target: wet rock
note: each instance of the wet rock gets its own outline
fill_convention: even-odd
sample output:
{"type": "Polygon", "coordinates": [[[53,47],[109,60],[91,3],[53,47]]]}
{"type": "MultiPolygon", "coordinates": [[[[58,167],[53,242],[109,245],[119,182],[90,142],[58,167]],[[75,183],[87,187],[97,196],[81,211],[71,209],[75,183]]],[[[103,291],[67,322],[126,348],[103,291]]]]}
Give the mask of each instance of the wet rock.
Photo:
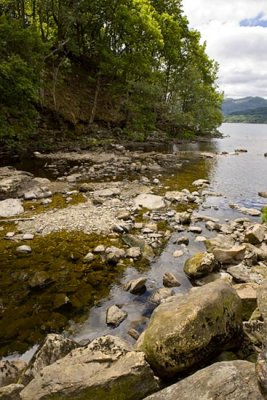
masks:
{"type": "Polygon", "coordinates": [[[33,240],[34,239],[34,235],[30,233],[26,233],[22,236],[22,240],[33,240]]]}
{"type": "Polygon", "coordinates": [[[139,347],[146,354],[146,358],[154,370],[160,377],[171,378],[184,371],[221,352],[224,346],[229,344],[234,339],[238,338],[242,330],[242,308],[241,301],[233,288],[229,285],[221,281],[216,281],[199,288],[195,288],[188,293],[182,296],[174,296],[166,303],[159,305],[154,311],[139,347]]]}
{"type": "Polygon", "coordinates": [[[182,213],[177,213],[175,218],[176,222],[177,222],[183,225],[189,225],[191,222],[191,214],[187,212],[180,212],[182,213]]]}
{"type": "Polygon", "coordinates": [[[192,227],[189,227],[188,231],[193,233],[198,234],[202,233],[202,228],[200,227],[194,226],[190,226],[192,227]]]}
{"type": "Polygon", "coordinates": [[[3,400],[20,400],[20,398],[19,394],[22,390],[24,387],[24,385],[20,384],[14,384],[16,383],[0,388],[0,399],[3,400]]]}
{"type": "Polygon", "coordinates": [[[245,245],[237,245],[230,248],[223,248],[215,247],[212,251],[213,254],[218,262],[222,264],[237,264],[244,259],[245,255],[246,247],[245,245]]]}
{"type": "Polygon", "coordinates": [[[241,284],[237,284],[233,286],[241,300],[242,300],[243,312],[243,319],[245,320],[249,320],[254,310],[256,309],[257,305],[257,291],[258,285],[254,283],[243,283],[241,284]]]}
{"type": "Polygon", "coordinates": [[[242,207],[237,204],[233,204],[229,206],[234,209],[235,209],[244,214],[252,216],[260,216],[261,214],[261,212],[259,210],[251,208],[242,207]]]}
{"type": "Polygon", "coordinates": [[[173,289],[165,287],[166,288],[161,288],[156,290],[151,296],[149,300],[153,303],[158,304],[160,304],[162,300],[166,299],[174,295],[174,293],[173,289]]]}
{"type": "Polygon", "coordinates": [[[96,254],[100,254],[105,252],[105,246],[103,245],[99,245],[92,251],[96,254]]]}
{"type": "Polygon", "coordinates": [[[173,257],[178,258],[182,256],[184,255],[182,254],[184,254],[182,250],[177,250],[173,252],[173,257]]]}
{"type": "Polygon", "coordinates": [[[267,198],[267,192],[259,192],[258,194],[260,197],[267,198]]]}
{"type": "Polygon", "coordinates": [[[264,349],[259,355],[256,364],[255,368],[258,381],[265,398],[267,397],[267,350],[265,347],[264,349]]]}
{"type": "Polygon", "coordinates": [[[182,236],[175,240],[175,244],[183,244],[188,245],[189,243],[189,238],[185,236],[182,236]]]}
{"type": "Polygon", "coordinates": [[[24,374],[23,378],[23,382],[27,383],[40,374],[43,369],[44,368],[54,363],[58,360],[64,357],[74,349],[78,347],[78,344],[72,340],[65,338],[61,335],[55,334],[48,334],[41,345],[39,349],[37,350],[29,364],[29,365],[24,374]]]}
{"type": "Polygon", "coordinates": [[[165,194],[165,199],[174,203],[185,204],[189,202],[188,194],[181,191],[167,191],[165,194]]]}
{"type": "Polygon", "coordinates": [[[139,237],[135,235],[129,234],[124,234],[122,237],[122,241],[130,247],[139,247],[141,251],[143,259],[144,258],[150,260],[154,257],[154,253],[151,247],[148,245],[144,239],[139,237]]]}
{"type": "Polygon", "coordinates": [[[159,389],[158,380],[154,377],[153,373],[145,359],[143,353],[132,351],[128,344],[118,338],[111,336],[106,336],[94,340],[88,346],[74,350],[69,354],[55,363],[42,369],[42,374],[37,375],[21,393],[21,400],[43,400],[50,397],[51,393],[55,397],[63,399],[72,398],[80,398],[113,400],[119,394],[120,400],[141,400],[147,395],[156,391],[159,389]]]}
{"type": "Polygon", "coordinates": [[[154,394],[144,399],[145,400],[212,400],[245,400],[249,399],[258,400],[262,400],[266,397],[259,390],[254,364],[250,362],[241,360],[222,362],[216,363],[206,368],[200,370],[185,379],[154,394]]]}
{"type": "Polygon", "coordinates": [[[221,225],[215,222],[211,221],[207,221],[205,225],[208,230],[213,231],[220,231],[221,227],[221,225]]]}
{"type": "Polygon", "coordinates": [[[35,288],[43,288],[49,286],[52,282],[53,281],[50,276],[48,272],[44,271],[36,271],[29,281],[29,286],[34,289],[35,288]]]}
{"type": "Polygon", "coordinates": [[[186,275],[193,279],[197,278],[202,277],[213,271],[217,264],[217,263],[213,254],[205,252],[206,253],[197,253],[188,259],[185,263],[184,267],[184,271],[186,275]]]}
{"type": "Polygon", "coordinates": [[[207,240],[206,237],[202,236],[198,236],[195,238],[195,242],[205,242],[207,240]]]}
{"type": "Polygon", "coordinates": [[[146,208],[152,210],[163,208],[165,207],[165,203],[163,198],[164,197],[151,194],[140,194],[133,200],[134,206],[137,207],[142,206],[140,207],[146,208]]]}
{"type": "Polygon", "coordinates": [[[133,294],[136,294],[144,292],[146,289],[145,282],[146,284],[147,278],[143,277],[141,277],[136,279],[135,279],[128,282],[125,286],[125,290],[128,291],[133,294]]]}
{"type": "Polygon", "coordinates": [[[0,217],[3,218],[8,218],[16,216],[24,212],[24,208],[23,208],[21,200],[17,199],[5,199],[7,200],[0,201],[0,217]]]}
{"type": "Polygon", "coordinates": [[[210,183],[208,180],[204,179],[199,179],[195,181],[191,184],[194,186],[198,186],[209,185],[210,183]]]}
{"type": "Polygon", "coordinates": [[[95,257],[93,253],[92,252],[88,252],[84,258],[83,257],[83,262],[88,263],[92,262],[93,261],[95,257]]]}
{"type": "Polygon", "coordinates": [[[254,224],[247,229],[245,233],[245,240],[248,242],[252,244],[259,244],[263,242],[265,236],[265,232],[266,232],[264,228],[261,224],[254,224]]]}
{"type": "Polygon", "coordinates": [[[27,254],[32,252],[32,250],[30,246],[26,245],[22,245],[16,248],[16,250],[17,253],[27,254]]]}
{"type": "Polygon", "coordinates": [[[112,305],[114,306],[109,307],[107,311],[106,318],[106,323],[115,327],[119,326],[124,320],[127,316],[127,313],[120,308],[116,305],[112,305]]]}
{"type": "Polygon", "coordinates": [[[163,285],[168,288],[177,287],[179,287],[181,285],[179,281],[177,279],[173,274],[169,272],[165,272],[163,276],[163,285]]]}
{"type": "Polygon", "coordinates": [[[140,257],[141,255],[141,249],[138,247],[132,247],[127,250],[126,255],[127,257],[136,259],[140,257]]]}
{"type": "Polygon", "coordinates": [[[12,361],[10,360],[2,360],[4,361],[0,361],[0,387],[8,386],[9,385],[17,382],[24,369],[27,367],[27,363],[23,361],[19,360],[12,361]]]}

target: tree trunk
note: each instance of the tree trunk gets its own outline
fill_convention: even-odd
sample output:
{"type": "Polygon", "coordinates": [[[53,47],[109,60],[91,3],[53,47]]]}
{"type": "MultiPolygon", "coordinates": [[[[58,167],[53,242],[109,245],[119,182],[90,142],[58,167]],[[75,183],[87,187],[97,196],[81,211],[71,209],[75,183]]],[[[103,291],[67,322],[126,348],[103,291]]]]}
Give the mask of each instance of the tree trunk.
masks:
{"type": "Polygon", "coordinates": [[[95,93],[93,105],[91,112],[89,123],[92,124],[94,122],[96,113],[98,99],[100,88],[100,82],[101,78],[99,73],[97,76],[97,77],[95,93]]]}

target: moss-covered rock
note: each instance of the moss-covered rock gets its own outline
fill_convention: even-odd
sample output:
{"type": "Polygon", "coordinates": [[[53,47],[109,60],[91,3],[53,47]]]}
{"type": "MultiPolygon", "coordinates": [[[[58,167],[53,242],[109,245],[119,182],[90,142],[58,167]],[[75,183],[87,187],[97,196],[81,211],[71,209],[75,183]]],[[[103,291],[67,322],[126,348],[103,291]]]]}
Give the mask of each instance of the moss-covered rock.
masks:
{"type": "Polygon", "coordinates": [[[187,260],[184,266],[184,272],[191,278],[199,278],[204,276],[213,271],[217,263],[213,254],[209,253],[197,253],[191,257],[187,260]]]}
{"type": "Polygon", "coordinates": [[[241,301],[232,287],[228,284],[222,281],[216,281],[199,288],[194,288],[187,294],[183,296],[173,296],[170,301],[159,306],[153,313],[147,329],[144,334],[143,339],[139,346],[141,350],[145,352],[148,361],[154,370],[160,377],[167,378],[171,378],[179,373],[187,370],[196,365],[221,352],[224,347],[232,345],[242,330],[242,308],[241,301]]]}

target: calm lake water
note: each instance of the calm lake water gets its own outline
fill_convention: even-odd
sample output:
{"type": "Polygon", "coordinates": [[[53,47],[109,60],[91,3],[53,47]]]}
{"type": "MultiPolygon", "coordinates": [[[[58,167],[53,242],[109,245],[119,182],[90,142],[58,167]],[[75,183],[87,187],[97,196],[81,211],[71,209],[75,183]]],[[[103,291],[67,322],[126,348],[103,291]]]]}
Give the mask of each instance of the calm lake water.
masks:
{"type": "MultiPolygon", "coordinates": [[[[184,188],[194,189],[191,184],[194,180],[202,178],[210,180],[211,184],[209,190],[221,193],[222,197],[208,196],[197,212],[217,218],[223,223],[226,219],[232,219],[245,216],[230,208],[230,204],[235,203],[239,205],[260,209],[267,204],[267,199],[258,196],[258,192],[267,190],[267,158],[263,156],[267,151],[267,125],[241,124],[223,124],[219,130],[224,134],[224,139],[214,139],[208,142],[194,143],[183,145],[177,145],[173,148],[174,152],[184,151],[181,170],[171,171],[160,179],[174,190],[180,190],[184,188]],[[199,159],[199,151],[217,153],[213,159],[199,159]],[[246,149],[247,153],[220,155],[221,152],[233,152],[237,149],[246,149]]],[[[73,324],[70,331],[65,332],[78,340],[91,339],[104,334],[110,334],[119,335],[127,340],[132,340],[128,334],[129,329],[133,328],[141,332],[146,325],[153,306],[148,300],[152,293],[158,288],[162,287],[162,277],[165,272],[170,272],[174,273],[182,285],[175,289],[175,293],[184,293],[192,286],[183,272],[183,266],[186,259],[198,251],[205,251],[204,243],[195,242],[196,235],[186,232],[173,234],[161,256],[156,259],[146,271],[141,272],[132,267],[125,270],[120,284],[113,284],[108,297],[103,300],[91,309],[85,322],[81,324],[73,324]],[[124,311],[128,313],[127,319],[118,327],[114,329],[106,325],[106,309],[113,304],[122,305],[124,311]],[[123,290],[123,283],[141,276],[147,277],[147,290],[143,295],[135,296],[123,290]],[[183,249],[184,255],[178,259],[173,257],[173,252],[180,247],[173,242],[180,236],[188,236],[190,240],[190,245],[183,249]]],[[[214,233],[207,231],[203,223],[197,223],[203,230],[202,234],[207,237],[213,236],[214,233]]],[[[33,349],[22,357],[27,360],[31,356],[33,349]]],[[[260,221],[259,217],[253,220],[260,221]]]]}

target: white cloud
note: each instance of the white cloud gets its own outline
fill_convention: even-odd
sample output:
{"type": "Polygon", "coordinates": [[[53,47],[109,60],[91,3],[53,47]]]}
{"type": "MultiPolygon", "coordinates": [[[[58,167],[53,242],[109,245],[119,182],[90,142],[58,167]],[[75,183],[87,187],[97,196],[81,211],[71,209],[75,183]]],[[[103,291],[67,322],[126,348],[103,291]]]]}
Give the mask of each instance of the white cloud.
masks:
{"type": "Polygon", "coordinates": [[[224,91],[226,96],[231,97],[258,96],[267,97],[267,28],[259,26],[239,26],[242,20],[254,18],[262,12],[264,15],[263,19],[267,19],[267,4],[266,0],[235,0],[231,1],[219,0],[183,0],[183,9],[189,20],[190,26],[200,31],[202,38],[207,44],[207,52],[209,56],[217,61],[220,65],[219,74],[219,88],[224,91]]]}

